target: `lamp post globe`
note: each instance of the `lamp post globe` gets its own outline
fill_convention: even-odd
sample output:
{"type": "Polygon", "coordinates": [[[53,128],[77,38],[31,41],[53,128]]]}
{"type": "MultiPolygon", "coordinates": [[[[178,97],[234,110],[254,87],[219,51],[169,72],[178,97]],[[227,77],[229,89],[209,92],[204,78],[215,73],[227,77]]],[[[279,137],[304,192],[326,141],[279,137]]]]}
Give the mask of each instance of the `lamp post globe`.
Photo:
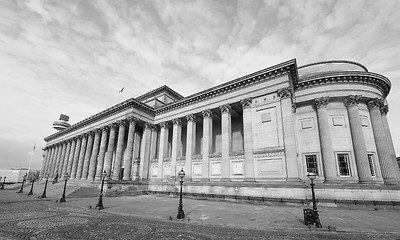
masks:
{"type": "Polygon", "coordinates": [[[42,198],[46,198],[46,193],[48,180],[49,178],[49,174],[46,174],[46,178],[44,190],[41,196],[39,197],[42,198]]]}
{"type": "Polygon", "coordinates": [[[178,175],[180,179],[180,196],[178,210],[177,219],[183,219],[185,218],[185,214],[183,210],[182,195],[182,188],[184,180],[185,174],[185,173],[182,168],[178,175]]]}
{"type": "Polygon", "coordinates": [[[65,181],[63,192],[63,194],[59,202],[63,202],[67,201],[65,199],[65,194],[67,182],[68,181],[70,176],[68,176],[70,175],[66,172],[64,177],[65,181]]]}
{"type": "Polygon", "coordinates": [[[104,170],[101,176],[102,177],[101,184],[101,189],[99,198],[98,203],[95,208],[100,210],[104,209],[103,203],[102,199],[103,193],[104,182],[107,176],[107,174],[105,170],[104,170]]]}

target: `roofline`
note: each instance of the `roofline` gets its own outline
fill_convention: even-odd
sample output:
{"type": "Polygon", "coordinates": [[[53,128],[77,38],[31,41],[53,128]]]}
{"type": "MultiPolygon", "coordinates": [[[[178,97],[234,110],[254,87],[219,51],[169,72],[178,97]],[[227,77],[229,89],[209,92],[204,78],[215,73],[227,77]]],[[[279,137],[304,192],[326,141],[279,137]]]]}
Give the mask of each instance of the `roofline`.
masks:
{"type": "Polygon", "coordinates": [[[345,60],[331,60],[327,61],[324,61],[307,64],[299,67],[297,68],[299,69],[316,65],[330,63],[347,63],[356,65],[362,68],[367,72],[368,72],[368,69],[366,67],[359,63],[353,61],[345,60]]]}
{"type": "Polygon", "coordinates": [[[179,99],[181,99],[184,97],[178,93],[170,88],[166,85],[164,85],[151,91],[141,95],[135,98],[136,100],[140,101],[144,100],[151,95],[155,94],[160,91],[161,92],[162,90],[166,90],[172,93],[173,95],[179,99]]]}

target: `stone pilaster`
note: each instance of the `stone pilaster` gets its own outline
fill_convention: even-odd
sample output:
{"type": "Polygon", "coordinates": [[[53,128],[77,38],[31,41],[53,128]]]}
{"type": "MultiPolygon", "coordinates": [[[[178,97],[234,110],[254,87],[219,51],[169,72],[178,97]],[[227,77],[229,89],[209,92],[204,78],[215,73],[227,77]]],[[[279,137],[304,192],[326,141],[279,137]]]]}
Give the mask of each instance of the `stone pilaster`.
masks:
{"type": "MultiPolygon", "coordinates": [[[[155,160],[156,160],[158,156],[156,155],[158,140],[158,130],[156,125],[153,125],[151,129],[151,139],[150,154],[150,158],[149,156],[150,161],[154,159],[155,160]]],[[[151,174],[149,172],[149,179],[151,174]]],[[[149,167],[151,167],[150,165],[149,167]]]]}
{"type": "Polygon", "coordinates": [[[157,178],[159,178],[161,182],[163,177],[163,175],[162,177],[163,171],[163,161],[166,155],[167,155],[168,143],[168,137],[169,131],[168,124],[167,122],[163,122],[159,124],[160,126],[160,140],[159,144],[160,144],[159,148],[158,165],[158,169],[157,178]]]}
{"type": "Polygon", "coordinates": [[[202,111],[203,119],[203,138],[202,159],[202,181],[209,181],[209,157],[212,145],[212,119],[213,115],[211,110],[207,109],[207,110],[202,111]]]}
{"type": "Polygon", "coordinates": [[[224,181],[229,181],[230,179],[230,156],[232,140],[231,114],[232,109],[230,105],[229,104],[225,104],[221,106],[220,105],[221,115],[221,121],[222,143],[222,147],[221,145],[222,151],[221,173],[221,180],[224,181]]]}
{"type": "Polygon", "coordinates": [[[366,145],[361,123],[358,105],[360,100],[362,96],[358,95],[351,95],[346,98],[344,103],[347,108],[353,145],[356,163],[358,175],[360,183],[364,183],[373,182],[372,178],[368,160],[366,145]]]}
{"type": "Polygon", "coordinates": [[[121,170],[122,158],[124,142],[125,132],[125,128],[126,124],[125,120],[122,120],[118,122],[119,126],[118,136],[116,154],[115,163],[113,173],[113,180],[120,180],[121,174],[121,170]]]}
{"type": "Polygon", "coordinates": [[[140,133],[141,132],[135,131],[134,137],[133,158],[132,175],[131,173],[132,179],[133,180],[139,180],[140,162],[140,155],[141,139],[142,137],[140,133]]]}
{"type": "Polygon", "coordinates": [[[325,181],[328,182],[337,180],[336,164],[335,157],[332,144],[332,140],[330,130],[329,115],[327,109],[326,109],[329,102],[329,97],[322,97],[314,100],[314,106],[317,112],[318,123],[320,139],[323,166],[324,170],[325,181]]]}
{"type": "Polygon", "coordinates": [[[378,155],[380,165],[382,174],[383,180],[385,184],[397,184],[396,174],[394,169],[393,162],[390,157],[390,153],[384,128],[380,111],[380,107],[383,105],[383,101],[377,98],[375,100],[369,101],[367,105],[370,112],[371,123],[378,155]]]}
{"type": "Polygon", "coordinates": [[[67,142],[67,146],[65,154],[64,159],[63,167],[61,173],[62,171],[62,176],[65,176],[66,173],[69,173],[67,172],[68,170],[69,158],[69,154],[71,150],[72,140],[73,139],[68,139],[67,142]]]}
{"type": "Polygon", "coordinates": [[[287,181],[300,181],[299,170],[299,166],[297,158],[296,144],[294,124],[293,107],[292,101],[293,93],[291,88],[286,88],[278,90],[277,94],[280,98],[282,116],[285,154],[287,170],[287,181]]]}
{"type": "Polygon", "coordinates": [[[174,180],[175,182],[177,173],[176,168],[177,159],[180,155],[180,150],[181,142],[180,144],[181,138],[182,127],[181,120],[179,119],[174,119],[172,120],[173,124],[173,129],[172,144],[171,163],[171,175],[170,177],[173,182],[174,180]]]}
{"type": "MultiPolygon", "coordinates": [[[[100,147],[100,151],[98,157],[95,179],[96,181],[100,181],[103,170],[105,154],[107,149],[108,132],[109,128],[106,126],[105,126],[101,128],[102,132],[100,147]]],[[[108,172],[107,174],[109,174],[108,172]]]]}
{"type": "Polygon", "coordinates": [[[383,105],[380,109],[382,117],[382,120],[383,126],[385,130],[385,134],[387,141],[387,145],[389,149],[390,155],[391,160],[392,158],[394,168],[396,175],[397,181],[400,181],[400,174],[399,167],[397,163],[397,160],[393,142],[392,137],[389,126],[387,118],[388,109],[388,105],[383,105]]]}
{"type": "Polygon", "coordinates": [[[68,158],[68,164],[66,172],[71,176],[71,172],[73,164],[74,159],[74,155],[76,146],[76,141],[77,141],[76,137],[73,137],[71,140],[71,147],[68,158]]]}
{"type": "Polygon", "coordinates": [[[139,175],[142,181],[148,181],[149,177],[149,173],[150,155],[151,138],[151,134],[152,124],[148,123],[145,123],[141,145],[141,149],[140,154],[141,155],[140,160],[140,168],[139,175]]]}
{"type": "Polygon", "coordinates": [[[186,142],[187,140],[186,149],[186,161],[185,165],[186,167],[185,171],[186,171],[185,181],[191,181],[192,175],[192,157],[195,153],[196,139],[196,117],[194,114],[190,114],[186,116],[187,122],[187,135],[186,142]]]}
{"type": "Polygon", "coordinates": [[[107,151],[106,156],[105,164],[104,165],[104,169],[108,175],[109,176],[111,177],[111,168],[115,143],[116,131],[117,126],[116,124],[113,124],[109,125],[110,130],[110,134],[109,138],[107,151]]]}
{"type": "Polygon", "coordinates": [[[76,177],[77,180],[80,180],[82,176],[83,165],[84,163],[84,159],[86,151],[86,147],[88,138],[88,134],[86,133],[84,133],[82,137],[81,148],[80,148],[81,150],[79,155],[79,159],[77,168],[76,177]]]}
{"type": "Polygon", "coordinates": [[[251,108],[252,104],[252,100],[251,98],[247,98],[240,101],[242,105],[243,111],[243,124],[244,146],[244,180],[247,181],[251,181],[249,182],[255,181],[255,170],[254,166],[253,145],[253,141],[252,118],[252,113],[251,108]]]}
{"type": "Polygon", "coordinates": [[[128,134],[127,147],[125,156],[123,164],[124,168],[123,180],[131,180],[131,169],[133,161],[133,156],[134,138],[135,130],[137,119],[133,117],[132,117],[128,119],[129,123],[129,129],[128,134]]]}
{"type": "Polygon", "coordinates": [[[81,150],[82,136],[80,135],[81,136],[77,136],[77,140],[74,155],[73,162],[71,172],[71,179],[75,179],[76,177],[77,169],[79,160],[80,150],[81,150]]]}
{"type": "Polygon", "coordinates": [[[98,157],[101,133],[102,132],[101,129],[96,129],[95,132],[94,142],[89,165],[89,169],[88,176],[87,180],[92,181],[94,181],[96,170],[97,161],[98,157]]]}
{"type": "Polygon", "coordinates": [[[81,179],[86,180],[88,175],[90,160],[92,152],[93,145],[94,133],[95,132],[91,131],[88,134],[88,138],[86,147],[84,161],[82,170],[82,174],[81,179]]]}

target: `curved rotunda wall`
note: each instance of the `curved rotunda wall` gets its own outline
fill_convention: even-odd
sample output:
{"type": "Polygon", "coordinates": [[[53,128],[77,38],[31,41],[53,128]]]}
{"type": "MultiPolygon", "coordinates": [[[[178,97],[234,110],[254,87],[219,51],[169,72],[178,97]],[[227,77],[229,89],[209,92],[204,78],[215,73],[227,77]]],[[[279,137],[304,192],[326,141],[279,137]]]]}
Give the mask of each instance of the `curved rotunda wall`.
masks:
{"type": "Polygon", "coordinates": [[[298,67],[298,73],[300,80],[305,77],[316,74],[330,72],[335,72],[342,71],[340,72],[351,71],[357,71],[368,72],[367,68],[362,65],[358,63],[349,61],[341,60],[334,60],[332,61],[327,61],[315,63],[310,64],[298,67]]]}

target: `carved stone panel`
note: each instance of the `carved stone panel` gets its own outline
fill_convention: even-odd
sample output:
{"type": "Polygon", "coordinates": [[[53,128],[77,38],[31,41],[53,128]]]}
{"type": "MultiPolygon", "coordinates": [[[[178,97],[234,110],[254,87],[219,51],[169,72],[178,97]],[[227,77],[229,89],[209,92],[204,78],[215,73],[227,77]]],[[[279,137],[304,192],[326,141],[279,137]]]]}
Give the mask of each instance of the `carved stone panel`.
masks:
{"type": "Polygon", "coordinates": [[[201,177],[201,170],[202,164],[201,162],[199,163],[193,163],[193,176],[200,177],[201,177]]]}
{"type": "Polygon", "coordinates": [[[212,162],[210,163],[211,171],[211,176],[220,176],[221,174],[221,162],[212,162]]]}

